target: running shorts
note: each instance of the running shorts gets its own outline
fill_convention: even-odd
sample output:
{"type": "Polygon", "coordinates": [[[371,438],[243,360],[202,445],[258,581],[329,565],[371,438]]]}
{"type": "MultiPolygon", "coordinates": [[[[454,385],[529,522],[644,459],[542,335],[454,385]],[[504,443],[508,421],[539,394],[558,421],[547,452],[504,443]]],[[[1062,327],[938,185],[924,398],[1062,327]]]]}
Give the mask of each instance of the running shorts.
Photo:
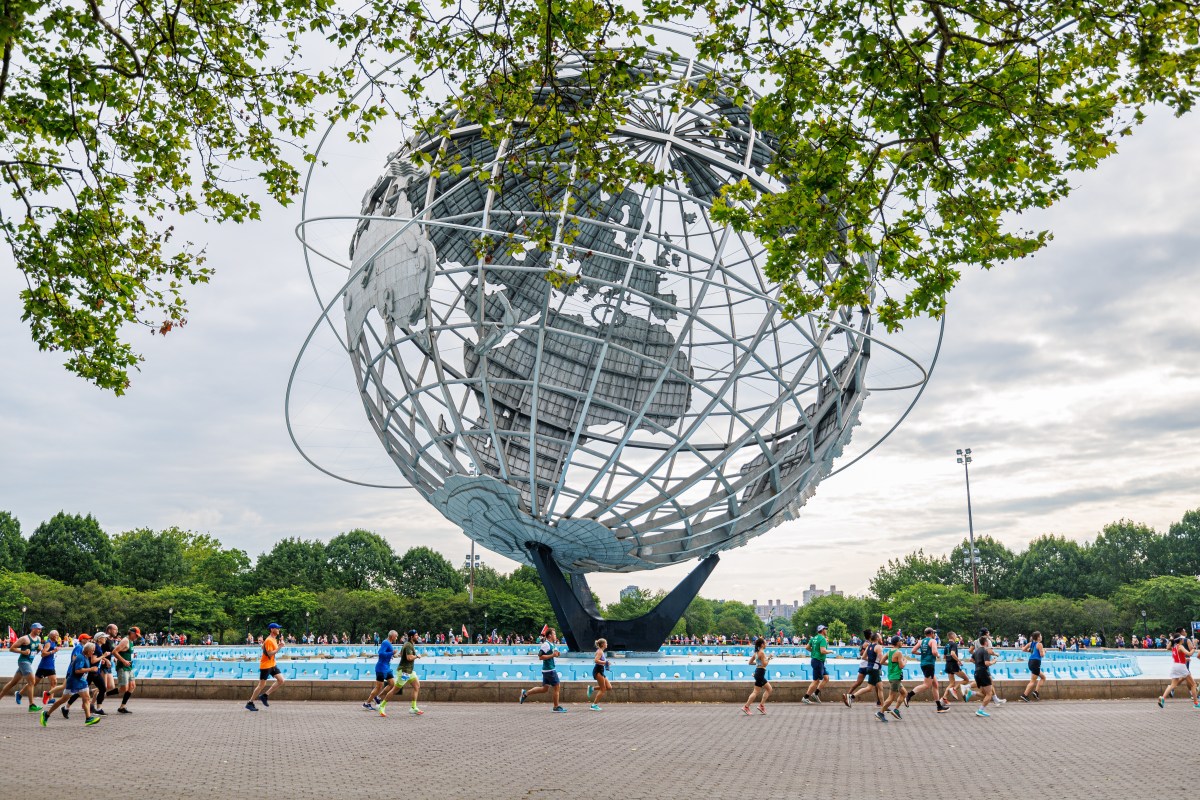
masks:
{"type": "Polygon", "coordinates": [[[1040,675],[1040,658],[1035,660],[1030,660],[1028,663],[1028,667],[1032,675],[1036,676],[1040,675]]]}
{"type": "Polygon", "coordinates": [[[899,693],[903,691],[903,685],[901,680],[889,680],[890,691],[895,693],[899,693]]]}
{"type": "Polygon", "coordinates": [[[958,662],[947,662],[943,673],[948,676],[963,675],[965,674],[958,662]]]}
{"type": "Polygon", "coordinates": [[[376,670],[375,677],[376,682],[383,683],[394,680],[395,676],[394,671],[389,669],[385,672],[376,670]]]}
{"type": "Polygon", "coordinates": [[[922,664],[920,667],[924,678],[935,678],[935,665],[931,665],[922,664]]]}
{"type": "Polygon", "coordinates": [[[1181,678],[1186,678],[1190,673],[1188,665],[1184,663],[1172,663],[1169,677],[1172,679],[1181,678]]]}
{"type": "Polygon", "coordinates": [[[756,687],[763,687],[768,681],[765,668],[760,667],[755,669],[754,678],[754,683],[756,687]]]}
{"type": "Polygon", "coordinates": [[[559,678],[558,673],[554,670],[542,670],[542,685],[555,686],[559,685],[559,678]]]}
{"type": "Polygon", "coordinates": [[[45,677],[56,676],[56,671],[52,668],[47,668],[43,669],[36,669],[35,676],[40,679],[45,677]]]}
{"type": "Polygon", "coordinates": [[[34,666],[34,662],[30,661],[28,662],[18,661],[17,665],[19,674],[24,675],[34,675],[35,671],[34,666]]]}
{"type": "Polygon", "coordinates": [[[266,680],[274,676],[278,676],[282,673],[279,668],[277,666],[267,669],[259,669],[259,680],[266,680]]]}
{"type": "Polygon", "coordinates": [[[593,679],[598,680],[604,676],[604,667],[598,664],[593,667],[593,679]]]}
{"type": "Polygon", "coordinates": [[[881,673],[879,669],[876,668],[867,670],[867,675],[866,679],[868,684],[872,686],[878,685],[881,681],[881,673]]]}
{"type": "Polygon", "coordinates": [[[815,681],[828,677],[828,674],[825,661],[820,659],[811,659],[812,679],[815,681]]]}
{"type": "Polygon", "coordinates": [[[975,676],[975,682],[980,689],[992,685],[992,678],[988,670],[984,669],[985,670],[976,670],[974,674],[975,676]]]}
{"type": "Polygon", "coordinates": [[[400,686],[402,687],[409,681],[417,678],[415,672],[404,672],[402,671],[399,676],[400,686]]]}
{"type": "Polygon", "coordinates": [[[123,687],[127,686],[133,679],[133,672],[132,667],[118,667],[116,671],[118,686],[123,687]]]}

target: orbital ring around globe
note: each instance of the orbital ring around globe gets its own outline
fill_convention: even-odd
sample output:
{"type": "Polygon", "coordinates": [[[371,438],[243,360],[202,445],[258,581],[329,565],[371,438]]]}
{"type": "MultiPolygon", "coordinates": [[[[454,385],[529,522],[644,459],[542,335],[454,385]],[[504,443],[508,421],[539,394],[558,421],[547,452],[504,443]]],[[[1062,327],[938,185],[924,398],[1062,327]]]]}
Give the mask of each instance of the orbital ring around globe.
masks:
{"type": "MultiPolygon", "coordinates": [[[[870,388],[864,379],[873,344],[899,354],[921,372],[921,380],[876,391],[918,388],[917,396],[872,451],[904,420],[928,382],[929,369],[872,332],[872,309],[839,309],[826,318],[782,316],[777,291],[761,274],[762,244],[707,216],[719,187],[748,176],[764,191],[778,190],[762,172],[772,157],[771,141],[751,126],[748,108],[719,95],[704,107],[663,108],[645,88],[631,99],[615,142],[668,169],[672,177],[659,186],[586,187],[573,241],[555,240],[549,254],[531,246],[523,221],[535,211],[501,161],[508,140],[497,147],[464,122],[437,139],[414,137],[395,151],[356,215],[305,216],[296,229],[321,312],[292,368],[286,400],[289,434],[302,455],[321,471],[339,478],[306,454],[291,425],[291,392],[303,355],[323,324],[336,334],[352,363],[364,410],[384,449],[407,482],[472,539],[512,559],[530,564],[530,546],[546,547],[559,567],[576,574],[651,569],[711,555],[740,545],[796,515],[849,441],[870,388]],[[307,238],[309,224],[356,221],[349,266],[316,250],[307,238]],[[416,168],[407,154],[420,147],[436,150],[435,166],[468,160],[499,175],[501,192],[470,174],[416,168]],[[326,302],[317,287],[308,250],[350,271],[340,290],[326,302]],[[492,235],[516,245],[483,257],[477,244],[492,235]],[[564,267],[571,280],[560,285],[547,280],[549,270],[564,267]],[[345,315],[344,339],[330,313],[340,301],[345,315]]],[[[671,79],[691,80],[706,69],[691,60],[675,59],[671,79]]],[[[540,157],[566,159],[562,145],[544,147],[540,157]]],[[[329,130],[325,131],[306,180],[306,194],[329,130]]]]}

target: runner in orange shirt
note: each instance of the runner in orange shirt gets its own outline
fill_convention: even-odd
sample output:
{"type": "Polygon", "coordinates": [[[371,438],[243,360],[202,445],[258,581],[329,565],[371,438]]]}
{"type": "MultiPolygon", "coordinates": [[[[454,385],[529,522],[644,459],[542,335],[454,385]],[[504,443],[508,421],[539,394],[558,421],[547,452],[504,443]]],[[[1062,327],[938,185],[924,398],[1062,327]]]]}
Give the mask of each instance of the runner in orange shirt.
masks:
{"type": "Polygon", "coordinates": [[[262,655],[260,659],[259,679],[245,708],[251,711],[258,711],[254,701],[256,698],[261,701],[264,707],[269,707],[268,695],[285,682],[284,678],[276,664],[276,655],[280,649],[281,626],[277,623],[272,623],[268,626],[269,634],[262,644],[262,655]],[[266,688],[268,681],[274,677],[274,682],[270,688],[266,688]]]}

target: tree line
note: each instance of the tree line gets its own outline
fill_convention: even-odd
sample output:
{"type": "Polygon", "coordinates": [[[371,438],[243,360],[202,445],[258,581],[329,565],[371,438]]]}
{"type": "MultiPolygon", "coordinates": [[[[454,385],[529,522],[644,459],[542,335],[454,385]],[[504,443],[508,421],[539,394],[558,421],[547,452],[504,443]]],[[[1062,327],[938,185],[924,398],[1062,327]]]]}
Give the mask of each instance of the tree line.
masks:
{"type": "MultiPolygon", "coordinates": [[[[18,627],[24,605],[29,620],[75,632],[109,622],[197,636],[210,633],[224,641],[236,641],[276,620],[292,633],[347,633],[353,638],[401,625],[431,632],[468,629],[471,634],[497,632],[531,635],[556,619],[536,570],[524,565],[505,575],[485,564],[475,568],[473,598],[467,591],[469,572],[428,547],[414,547],[399,555],[382,536],[360,528],[337,535],[327,542],[286,537],[253,561],[244,550],[226,547],[214,537],[173,527],[163,530],[137,529],[110,536],[91,515],[60,513],[40,524],[26,540],[14,515],[0,510],[0,621],[18,627]]],[[[748,604],[696,598],[675,633],[743,635],[763,632],[763,625],[748,604]]],[[[605,607],[595,600],[606,617],[627,619],[648,611],[660,597],[644,590],[605,607]]]]}

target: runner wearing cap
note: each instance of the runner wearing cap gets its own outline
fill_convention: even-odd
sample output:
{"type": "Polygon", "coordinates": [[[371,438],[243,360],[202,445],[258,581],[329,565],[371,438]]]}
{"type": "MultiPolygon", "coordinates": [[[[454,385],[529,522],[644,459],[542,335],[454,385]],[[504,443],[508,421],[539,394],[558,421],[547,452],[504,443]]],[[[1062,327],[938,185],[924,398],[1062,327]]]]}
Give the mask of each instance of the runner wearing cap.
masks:
{"type": "Polygon", "coordinates": [[[552,711],[558,713],[566,713],[566,709],[560,703],[560,695],[561,689],[555,663],[557,637],[554,628],[543,628],[546,632],[545,638],[539,648],[538,657],[541,662],[542,678],[542,685],[533,689],[522,689],[519,698],[519,703],[523,704],[531,695],[550,692],[553,700],[552,711]]]}
{"type": "Polygon", "coordinates": [[[395,674],[391,667],[391,661],[395,656],[394,644],[397,640],[399,635],[396,630],[390,630],[384,640],[380,643],[375,670],[375,682],[367,699],[362,705],[365,710],[375,711],[375,703],[378,703],[380,716],[386,716],[386,696],[390,695],[395,686],[395,674]],[[385,686],[388,691],[384,693],[385,686]]]}
{"type": "Polygon", "coordinates": [[[268,695],[285,682],[284,678],[276,664],[276,656],[281,647],[280,643],[281,627],[278,623],[273,622],[268,625],[269,632],[262,645],[262,653],[260,660],[259,680],[252,692],[250,700],[246,703],[245,708],[251,711],[258,711],[254,701],[256,698],[262,702],[264,707],[269,707],[268,695]],[[267,689],[267,681],[274,677],[274,683],[267,689]]]}
{"type": "Polygon", "coordinates": [[[68,706],[81,697],[85,715],[84,725],[90,726],[100,722],[100,717],[91,713],[91,703],[88,687],[88,676],[95,673],[99,668],[91,662],[96,648],[88,634],[80,634],[79,642],[72,654],[71,662],[68,667],[65,688],[62,695],[52,706],[41,713],[39,720],[42,727],[47,727],[50,716],[57,709],[62,708],[64,718],[68,718],[68,706]]]}
{"type": "Polygon", "coordinates": [[[936,675],[936,664],[938,653],[938,645],[933,628],[929,627],[924,629],[922,638],[912,650],[912,655],[918,655],[923,677],[922,685],[907,691],[904,700],[905,708],[909,707],[912,699],[916,694],[929,689],[935,701],[937,713],[944,713],[950,707],[942,702],[936,675]]]}
{"type": "Polygon", "coordinates": [[[55,662],[56,651],[60,648],[60,637],[57,630],[51,630],[42,644],[40,651],[40,659],[35,674],[35,681],[39,681],[43,678],[48,678],[49,688],[42,693],[42,705],[45,706],[58,689],[55,662]]]}
{"type": "Polygon", "coordinates": [[[41,648],[41,633],[43,626],[36,621],[30,627],[30,632],[20,637],[9,647],[9,651],[18,654],[17,671],[0,692],[0,697],[15,689],[16,703],[21,704],[23,695],[28,695],[30,703],[29,712],[40,711],[42,707],[34,705],[34,690],[37,680],[35,673],[34,660],[41,648]]]}
{"type": "Polygon", "coordinates": [[[134,643],[141,635],[140,629],[136,627],[131,627],[115,646],[112,655],[115,662],[117,686],[123,692],[121,702],[117,713],[126,714],[132,713],[126,706],[132,694],[136,689],[136,682],[133,675],[134,643]]]}
{"type": "Polygon", "coordinates": [[[801,701],[803,704],[820,703],[820,691],[830,679],[826,669],[826,658],[829,652],[828,642],[823,633],[828,627],[823,624],[819,624],[815,635],[809,640],[808,647],[811,657],[812,680],[801,701]]]}

